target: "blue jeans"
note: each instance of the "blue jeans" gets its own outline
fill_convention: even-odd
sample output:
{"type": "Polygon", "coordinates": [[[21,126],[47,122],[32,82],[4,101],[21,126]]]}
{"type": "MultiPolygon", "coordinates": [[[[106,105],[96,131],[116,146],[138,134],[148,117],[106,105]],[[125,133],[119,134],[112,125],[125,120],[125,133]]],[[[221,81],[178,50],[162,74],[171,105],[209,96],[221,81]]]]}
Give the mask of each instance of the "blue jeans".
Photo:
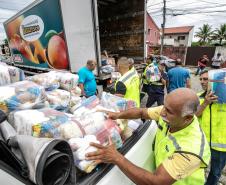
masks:
{"type": "Polygon", "coordinates": [[[211,150],[211,167],[207,180],[208,181],[204,184],[207,185],[216,185],[219,180],[219,179],[221,175],[221,173],[226,164],[226,152],[217,151],[212,149],[211,150]]]}
{"type": "Polygon", "coordinates": [[[197,69],[196,73],[195,74],[195,75],[199,75],[201,72],[202,71],[206,68],[203,66],[199,66],[197,69]]]}

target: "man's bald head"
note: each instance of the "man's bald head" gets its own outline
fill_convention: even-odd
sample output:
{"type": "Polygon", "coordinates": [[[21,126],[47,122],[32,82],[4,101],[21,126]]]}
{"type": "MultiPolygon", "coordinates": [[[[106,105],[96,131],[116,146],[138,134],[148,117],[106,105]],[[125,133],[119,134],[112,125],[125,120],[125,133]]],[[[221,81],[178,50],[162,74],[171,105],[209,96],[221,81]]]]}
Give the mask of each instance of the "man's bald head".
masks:
{"type": "Polygon", "coordinates": [[[88,60],[87,63],[87,68],[91,70],[92,72],[96,67],[96,61],[94,60],[88,60]]]}
{"type": "Polygon", "coordinates": [[[172,107],[173,105],[180,113],[181,111],[181,115],[184,116],[191,114],[195,114],[199,105],[199,99],[195,92],[193,90],[186,88],[180,88],[173,91],[167,96],[168,100],[172,103],[172,107]]]}
{"type": "Polygon", "coordinates": [[[125,72],[129,71],[130,62],[129,61],[126,57],[121,57],[118,61],[118,69],[121,74],[125,73],[125,72]]]}

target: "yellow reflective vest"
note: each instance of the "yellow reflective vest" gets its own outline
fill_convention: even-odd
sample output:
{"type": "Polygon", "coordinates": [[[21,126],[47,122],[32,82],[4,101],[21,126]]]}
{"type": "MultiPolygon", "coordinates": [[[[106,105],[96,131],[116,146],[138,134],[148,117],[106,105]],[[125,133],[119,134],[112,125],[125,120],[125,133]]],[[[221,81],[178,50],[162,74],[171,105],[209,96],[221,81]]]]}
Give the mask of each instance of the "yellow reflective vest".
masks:
{"type": "Polygon", "coordinates": [[[210,157],[210,151],[209,146],[204,133],[201,129],[197,118],[195,116],[193,121],[190,125],[183,129],[174,133],[168,132],[169,128],[165,122],[160,118],[158,125],[158,130],[156,135],[155,148],[154,150],[155,154],[156,167],[158,167],[163,161],[169,157],[174,153],[187,153],[197,156],[201,161],[200,168],[198,169],[192,174],[184,179],[179,180],[173,184],[178,185],[204,185],[205,180],[204,175],[204,168],[206,168],[209,163],[210,157]]]}
{"type": "Polygon", "coordinates": [[[136,70],[132,68],[131,70],[130,70],[121,77],[115,84],[115,89],[118,81],[119,81],[123,82],[126,87],[126,93],[124,97],[125,98],[129,100],[132,100],[136,102],[137,107],[140,107],[140,80],[136,70]]]}
{"type": "MultiPolygon", "coordinates": [[[[218,151],[226,152],[226,104],[222,104],[214,103],[206,107],[202,114],[199,118],[199,121],[204,132],[205,132],[206,136],[211,148],[218,151]]],[[[198,93],[198,95],[200,99],[200,103],[201,105],[204,101],[204,97],[202,97],[202,94],[204,93],[198,93]]]]}

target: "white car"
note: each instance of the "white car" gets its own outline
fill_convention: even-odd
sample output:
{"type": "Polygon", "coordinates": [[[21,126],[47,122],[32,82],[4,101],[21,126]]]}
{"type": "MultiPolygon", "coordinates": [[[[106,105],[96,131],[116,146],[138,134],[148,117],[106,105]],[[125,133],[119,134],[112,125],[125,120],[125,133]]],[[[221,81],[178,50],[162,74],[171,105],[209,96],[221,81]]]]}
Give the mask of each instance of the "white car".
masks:
{"type": "MultiPolygon", "coordinates": [[[[141,167],[147,170],[152,171],[154,170],[154,159],[153,146],[155,135],[157,130],[157,126],[155,121],[147,121],[136,130],[133,134],[124,144],[120,151],[128,159],[136,165],[141,167]]],[[[93,172],[89,174],[79,173],[77,171],[76,178],[76,185],[95,185],[93,184],[102,185],[129,185],[134,184],[130,179],[126,177],[120,169],[116,166],[109,164],[100,164],[93,172]]],[[[4,160],[0,158],[0,173],[1,185],[15,185],[34,184],[29,181],[22,178],[12,167],[2,161],[4,160]]]]}

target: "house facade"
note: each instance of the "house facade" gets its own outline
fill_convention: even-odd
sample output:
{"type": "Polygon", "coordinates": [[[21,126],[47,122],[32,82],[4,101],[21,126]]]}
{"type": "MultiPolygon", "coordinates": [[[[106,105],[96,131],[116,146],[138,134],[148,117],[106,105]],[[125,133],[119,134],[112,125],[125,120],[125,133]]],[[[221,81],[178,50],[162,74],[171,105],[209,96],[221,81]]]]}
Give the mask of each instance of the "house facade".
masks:
{"type": "Polygon", "coordinates": [[[160,30],[150,15],[147,12],[147,21],[146,25],[147,23],[146,38],[146,44],[150,46],[155,46],[159,45],[160,35],[160,30]]]}
{"type": "Polygon", "coordinates": [[[165,28],[164,41],[164,45],[172,46],[176,46],[176,47],[180,46],[184,46],[186,47],[191,46],[194,30],[194,26],[186,26],[182,27],[177,27],[165,28]]]}

